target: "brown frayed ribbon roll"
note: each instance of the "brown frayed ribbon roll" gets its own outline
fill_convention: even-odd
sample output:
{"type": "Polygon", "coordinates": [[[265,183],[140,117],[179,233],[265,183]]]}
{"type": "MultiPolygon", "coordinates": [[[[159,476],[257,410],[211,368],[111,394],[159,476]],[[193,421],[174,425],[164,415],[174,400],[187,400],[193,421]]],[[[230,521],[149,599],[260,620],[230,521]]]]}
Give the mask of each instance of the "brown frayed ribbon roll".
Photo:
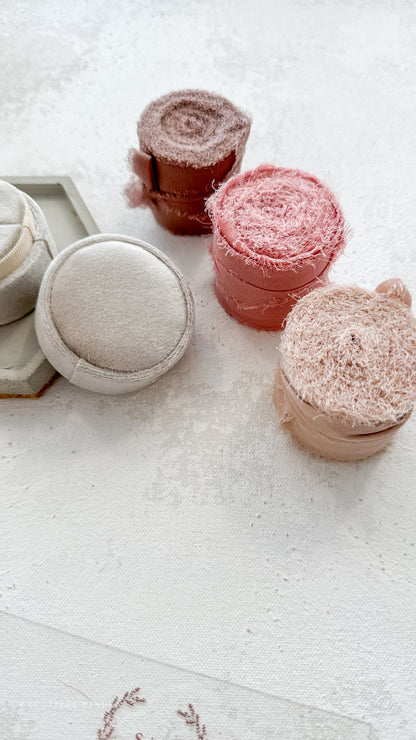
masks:
{"type": "Polygon", "coordinates": [[[363,459],[385,448],[393,439],[397,431],[410,417],[416,397],[416,322],[410,310],[411,295],[400,280],[390,280],[381,284],[375,292],[353,287],[333,286],[316,290],[298,303],[289,316],[282,340],[280,364],[277,372],[274,399],[282,423],[295,439],[313,453],[331,459],[346,461],[363,459]]]}
{"type": "Polygon", "coordinates": [[[174,233],[183,234],[202,234],[211,232],[211,222],[205,210],[206,199],[212,194],[219,184],[239,171],[250,128],[250,121],[247,115],[222,96],[202,90],[185,90],[170,93],[150,103],[140,117],[137,127],[141,150],[131,150],[129,155],[131,169],[135,176],[125,190],[130,206],[149,206],[160,224],[174,233]]]}

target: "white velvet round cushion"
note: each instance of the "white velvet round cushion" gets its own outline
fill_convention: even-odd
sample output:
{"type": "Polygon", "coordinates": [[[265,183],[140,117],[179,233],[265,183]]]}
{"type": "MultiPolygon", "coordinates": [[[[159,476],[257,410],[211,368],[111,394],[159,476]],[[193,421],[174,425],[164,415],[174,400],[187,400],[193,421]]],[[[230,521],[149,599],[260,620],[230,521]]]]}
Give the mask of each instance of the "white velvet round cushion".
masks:
{"type": "Polygon", "coordinates": [[[0,325],[7,324],[24,316],[34,309],[43,274],[50,263],[55,250],[55,245],[42,212],[38,205],[27,195],[9,183],[0,180],[0,325]]]}
{"type": "Polygon", "coordinates": [[[39,295],[35,316],[36,331],[41,348],[51,364],[72,383],[86,389],[102,393],[117,394],[132,392],[155,381],[178,361],[184,352],[191,336],[194,324],[194,311],[192,295],[184,278],[167,256],[149,244],[125,236],[100,234],[81,240],[62,251],[46,271],[39,295]]]}

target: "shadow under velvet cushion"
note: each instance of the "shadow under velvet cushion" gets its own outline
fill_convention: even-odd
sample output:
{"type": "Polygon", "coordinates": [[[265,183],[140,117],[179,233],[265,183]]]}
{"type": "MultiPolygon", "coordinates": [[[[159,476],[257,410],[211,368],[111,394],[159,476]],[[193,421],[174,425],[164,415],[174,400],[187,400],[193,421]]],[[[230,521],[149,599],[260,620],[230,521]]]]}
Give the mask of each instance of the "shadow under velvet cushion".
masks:
{"type": "Polygon", "coordinates": [[[44,278],[36,313],[36,328],[40,343],[51,364],[76,385],[103,393],[121,393],[133,391],[154,381],[175,364],[184,352],[192,332],[194,318],[192,297],[189,288],[178,270],[165,255],[149,245],[126,237],[97,235],[76,243],[60,254],[44,278]]]}

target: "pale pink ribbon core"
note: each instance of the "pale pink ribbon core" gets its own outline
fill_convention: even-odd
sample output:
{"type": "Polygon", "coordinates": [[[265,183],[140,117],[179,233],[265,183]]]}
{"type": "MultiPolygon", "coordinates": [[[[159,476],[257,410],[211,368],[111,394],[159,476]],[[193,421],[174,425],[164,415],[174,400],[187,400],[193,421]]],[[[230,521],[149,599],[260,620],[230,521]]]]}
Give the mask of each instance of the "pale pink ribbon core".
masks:
{"type": "MultiPolygon", "coordinates": [[[[341,461],[350,461],[364,459],[384,449],[393,439],[397,431],[407,420],[413,411],[408,412],[396,423],[392,425],[388,423],[371,425],[357,424],[353,425],[334,420],[301,399],[286,377],[279,366],[277,371],[274,394],[274,402],[282,423],[295,439],[314,454],[330,459],[341,461]]],[[[389,279],[377,286],[376,291],[401,301],[407,306],[411,307],[411,295],[400,279],[389,279]]]]}

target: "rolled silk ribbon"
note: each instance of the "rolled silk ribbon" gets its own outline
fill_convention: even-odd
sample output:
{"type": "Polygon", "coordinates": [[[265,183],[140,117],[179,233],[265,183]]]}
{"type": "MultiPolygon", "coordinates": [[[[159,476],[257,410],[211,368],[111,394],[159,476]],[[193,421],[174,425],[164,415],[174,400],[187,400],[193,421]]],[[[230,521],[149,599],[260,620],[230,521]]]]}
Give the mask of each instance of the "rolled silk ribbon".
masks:
{"type": "Polygon", "coordinates": [[[302,171],[265,165],[233,177],[210,198],[207,208],[213,222],[214,234],[211,249],[215,272],[215,291],[219,301],[225,310],[240,322],[258,329],[280,330],[285,318],[296,301],[311,290],[326,284],[329,267],[345,246],[345,221],[339,205],[329,188],[313,176],[302,171]]]}
{"type": "Polygon", "coordinates": [[[276,379],[274,400],[275,404],[281,415],[281,421],[296,440],[314,454],[339,461],[352,461],[366,458],[384,449],[393,439],[398,428],[403,425],[410,415],[410,411],[397,423],[386,427],[374,425],[364,428],[333,421],[323,413],[319,414],[309,403],[302,401],[288,381],[283,372],[279,369],[276,379]]]}
{"type": "Polygon", "coordinates": [[[125,190],[130,206],[149,206],[160,224],[174,233],[183,234],[202,234],[211,232],[211,222],[205,208],[206,200],[223,181],[239,171],[250,128],[250,119],[223,96],[200,90],[185,90],[170,93],[150,103],[140,117],[137,127],[141,150],[130,150],[130,164],[135,177],[125,190]]]}
{"type": "Polygon", "coordinates": [[[409,309],[411,301],[409,292],[399,279],[384,281],[374,292],[353,288],[332,287],[317,291],[301,301],[290,314],[282,340],[281,358],[276,377],[274,401],[284,427],[301,444],[314,454],[339,461],[352,461],[366,458],[385,448],[394,438],[397,431],[410,417],[416,396],[416,322],[409,309]]]}

